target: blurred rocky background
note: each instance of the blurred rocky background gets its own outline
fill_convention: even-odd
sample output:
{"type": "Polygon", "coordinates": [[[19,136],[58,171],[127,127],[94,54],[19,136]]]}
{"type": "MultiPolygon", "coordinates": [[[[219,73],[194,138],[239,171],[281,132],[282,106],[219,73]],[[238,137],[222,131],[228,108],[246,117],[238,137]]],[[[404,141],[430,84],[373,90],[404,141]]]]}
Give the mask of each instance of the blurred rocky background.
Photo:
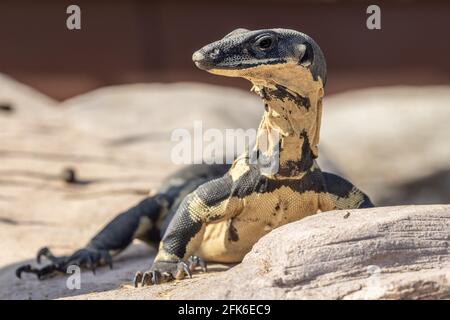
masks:
{"type": "Polygon", "coordinates": [[[210,76],[192,66],[191,56],[194,51],[238,27],[253,29],[273,27],[284,27],[303,31],[318,41],[326,56],[328,64],[327,93],[334,93],[357,88],[403,84],[410,85],[448,84],[450,68],[450,46],[445,34],[450,28],[449,12],[450,4],[447,0],[417,0],[375,1],[381,7],[381,30],[367,30],[366,25],[366,8],[374,2],[359,0],[240,0],[219,1],[197,0],[184,1],[180,0],[119,0],[106,3],[100,0],[43,0],[38,2],[30,0],[5,0],[0,2],[0,37],[3,43],[0,53],[0,70],[56,99],[65,99],[103,86],[135,82],[155,82],[198,81],[243,88],[248,88],[247,81],[210,76]],[[66,28],[66,7],[75,3],[81,7],[81,31],[71,31],[66,28]]]}

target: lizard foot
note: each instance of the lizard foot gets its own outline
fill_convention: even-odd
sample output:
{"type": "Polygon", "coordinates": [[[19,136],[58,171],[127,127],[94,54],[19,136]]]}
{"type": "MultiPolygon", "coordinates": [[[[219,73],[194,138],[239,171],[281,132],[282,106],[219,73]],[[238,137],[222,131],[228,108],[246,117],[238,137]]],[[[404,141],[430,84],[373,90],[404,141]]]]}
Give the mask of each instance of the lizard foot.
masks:
{"type": "Polygon", "coordinates": [[[135,274],[134,281],[134,286],[138,288],[139,282],[143,288],[145,285],[154,285],[162,283],[171,281],[175,279],[179,280],[183,279],[187,274],[191,279],[192,275],[189,265],[182,261],[178,262],[158,261],[153,263],[152,267],[147,271],[143,273],[139,271],[135,274]]]}
{"type": "Polygon", "coordinates": [[[188,263],[189,269],[192,273],[198,266],[201,268],[202,272],[206,273],[207,271],[207,265],[205,261],[200,257],[196,256],[190,256],[188,260],[188,263]]]}
{"type": "Polygon", "coordinates": [[[39,280],[50,277],[58,273],[66,273],[68,267],[72,265],[76,265],[82,268],[90,269],[94,274],[96,267],[106,264],[112,269],[112,258],[108,251],[89,248],[83,248],[77,251],[70,256],[59,256],[61,257],[54,256],[48,248],[41,248],[38,253],[36,261],[40,264],[43,256],[52,263],[40,268],[36,268],[29,265],[24,265],[16,269],[16,277],[21,278],[22,273],[35,273],[39,280]]]}
{"type": "Polygon", "coordinates": [[[41,280],[50,277],[59,271],[63,272],[57,268],[59,267],[55,264],[51,264],[42,268],[36,268],[28,264],[27,265],[23,265],[16,269],[15,273],[17,278],[21,279],[22,273],[32,273],[36,275],[39,280],[41,280]]]}

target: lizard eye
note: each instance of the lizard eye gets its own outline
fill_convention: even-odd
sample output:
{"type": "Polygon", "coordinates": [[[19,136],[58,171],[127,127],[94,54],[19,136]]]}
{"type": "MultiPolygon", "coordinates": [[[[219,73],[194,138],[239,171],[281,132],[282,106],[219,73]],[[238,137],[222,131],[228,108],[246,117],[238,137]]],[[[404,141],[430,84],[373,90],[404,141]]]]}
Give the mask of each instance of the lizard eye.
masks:
{"type": "Polygon", "coordinates": [[[255,47],[259,49],[259,50],[266,51],[270,50],[273,47],[274,41],[273,37],[269,35],[265,35],[267,36],[263,36],[257,39],[255,43],[255,47]]]}

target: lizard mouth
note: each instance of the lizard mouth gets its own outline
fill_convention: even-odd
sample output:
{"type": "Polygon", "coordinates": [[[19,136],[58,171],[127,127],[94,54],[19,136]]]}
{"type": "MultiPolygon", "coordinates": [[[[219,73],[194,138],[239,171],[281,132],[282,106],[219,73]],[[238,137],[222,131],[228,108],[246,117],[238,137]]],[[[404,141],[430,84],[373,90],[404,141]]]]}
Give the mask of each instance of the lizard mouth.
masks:
{"type": "Polygon", "coordinates": [[[223,72],[227,73],[229,71],[236,71],[251,67],[251,65],[246,65],[245,63],[239,62],[229,63],[231,62],[226,63],[227,55],[223,54],[217,49],[210,51],[203,48],[193,53],[192,59],[197,67],[202,70],[209,71],[207,72],[222,74],[223,72]]]}
{"type": "Polygon", "coordinates": [[[254,71],[259,68],[265,69],[266,68],[276,67],[279,65],[284,65],[290,62],[283,58],[243,58],[241,57],[237,58],[232,55],[230,56],[225,53],[223,53],[218,49],[210,50],[207,45],[192,54],[192,60],[199,69],[206,71],[210,73],[224,76],[237,77],[244,77],[250,70],[254,71]]]}

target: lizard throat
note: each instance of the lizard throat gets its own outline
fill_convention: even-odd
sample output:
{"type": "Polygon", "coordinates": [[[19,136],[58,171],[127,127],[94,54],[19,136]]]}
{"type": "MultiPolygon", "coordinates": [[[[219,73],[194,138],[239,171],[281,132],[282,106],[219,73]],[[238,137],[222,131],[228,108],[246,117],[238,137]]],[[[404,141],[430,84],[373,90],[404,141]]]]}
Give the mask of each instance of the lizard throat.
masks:
{"type": "Polygon", "coordinates": [[[279,169],[275,175],[279,177],[301,177],[316,164],[314,160],[318,155],[318,146],[322,108],[323,86],[321,80],[314,81],[308,70],[309,78],[305,68],[300,67],[295,70],[284,70],[292,77],[275,83],[266,82],[262,86],[260,81],[254,83],[252,90],[259,94],[264,103],[265,111],[258,129],[256,147],[258,152],[262,152],[267,156],[276,156],[274,151],[278,150],[279,169]]]}

